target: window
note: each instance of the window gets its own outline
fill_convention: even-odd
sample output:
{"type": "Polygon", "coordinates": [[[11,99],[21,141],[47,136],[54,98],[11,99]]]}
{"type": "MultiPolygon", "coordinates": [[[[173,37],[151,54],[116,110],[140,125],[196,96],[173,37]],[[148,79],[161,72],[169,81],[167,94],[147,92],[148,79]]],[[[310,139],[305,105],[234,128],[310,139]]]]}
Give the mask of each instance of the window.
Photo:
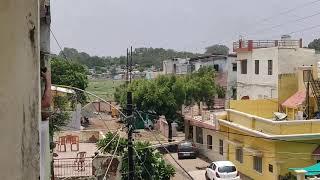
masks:
{"type": "Polygon", "coordinates": [[[214,64],[214,69],[217,73],[219,70],[219,65],[218,64],[214,64]]]}
{"type": "Polygon", "coordinates": [[[273,165],[269,164],[269,172],[273,173],[273,165]]]}
{"type": "Polygon", "coordinates": [[[223,155],[223,140],[220,139],[219,142],[219,154],[222,155],[223,155]]]}
{"type": "Polygon", "coordinates": [[[208,149],[212,149],[212,136],[211,135],[207,135],[207,147],[208,149]]]}
{"type": "Polygon", "coordinates": [[[241,163],[243,163],[243,149],[241,148],[237,148],[236,151],[236,160],[241,163]]]}
{"type": "Polygon", "coordinates": [[[240,61],[241,65],[241,74],[247,74],[247,60],[242,60],[240,61]]]}
{"type": "Polygon", "coordinates": [[[262,173],[262,157],[260,157],[254,156],[253,159],[253,169],[260,173],[262,173]]]}
{"type": "Polygon", "coordinates": [[[232,69],[233,71],[237,71],[237,63],[232,63],[232,69]]]}
{"type": "Polygon", "coordinates": [[[203,144],[203,135],[202,128],[198,127],[196,127],[196,142],[202,144],[203,144]]]}
{"type": "Polygon", "coordinates": [[[236,88],[232,88],[232,97],[235,101],[236,100],[237,94],[237,89],[236,88]]]}
{"type": "Polygon", "coordinates": [[[272,75],[273,67],[272,60],[268,60],[268,75],[272,75]]]}
{"type": "Polygon", "coordinates": [[[259,74],[259,60],[255,60],[255,74],[259,74]]]}

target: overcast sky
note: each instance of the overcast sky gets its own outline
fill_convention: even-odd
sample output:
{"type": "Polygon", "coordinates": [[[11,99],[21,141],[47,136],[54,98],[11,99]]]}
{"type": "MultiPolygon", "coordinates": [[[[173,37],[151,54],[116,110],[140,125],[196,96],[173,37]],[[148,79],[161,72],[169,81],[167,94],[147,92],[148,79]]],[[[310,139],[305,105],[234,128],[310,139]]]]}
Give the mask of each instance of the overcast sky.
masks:
{"type": "MultiPolygon", "coordinates": [[[[181,51],[203,52],[205,47],[218,43],[225,44],[231,47],[232,42],[238,39],[241,35],[248,39],[278,39],[280,35],[301,30],[320,24],[320,14],[297,22],[293,22],[294,20],[318,13],[320,8],[320,1],[307,6],[302,5],[315,0],[51,0],[52,23],[51,27],[62,47],[73,47],[80,51],[84,51],[92,55],[107,56],[114,56],[125,55],[127,46],[140,47],[156,47],[169,48],[181,51]],[[295,7],[299,7],[298,9],[282,16],[278,14],[295,7]],[[270,28],[283,23],[284,25],[270,29],[270,28]],[[261,21],[266,18],[270,19],[261,21]]],[[[320,27],[311,30],[292,34],[293,38],[298,38],[302,37],[306,43],[314,39],[320,37],[320,27]]],[[[60,51],[54,40],[51,38],[51,50],[56,53],[60,51]]]]}

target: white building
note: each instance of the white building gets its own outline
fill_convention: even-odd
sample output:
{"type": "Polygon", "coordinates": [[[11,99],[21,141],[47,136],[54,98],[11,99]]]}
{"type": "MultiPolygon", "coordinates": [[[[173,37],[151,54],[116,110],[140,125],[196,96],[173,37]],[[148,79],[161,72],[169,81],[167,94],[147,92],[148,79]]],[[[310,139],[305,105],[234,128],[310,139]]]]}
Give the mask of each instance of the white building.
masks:
{"type": "Polygon", "coordinates": [[[202,67],[213,67],[217,73],[217,78],[216,76],[217,83],[221,86],[225,88],[226,92],[226,99],[235,98],[236,94],[236,87],[237,71],[236,56],[235,54],[231,54],[227,56],[223,55],[218,55],[212,54],[214,55],[199,56],[201,57],[192,58],[190,59],[190,63],[195,71],[197,71],[202,67]]]}
{"type": "Polygon", "coordinates": [[[190,72],[191,72],[191,65],[189,64],[189,60],[188,58],[184,59],[180,58],[174,58],[172,59],[171,59],[163,61],[163,74],[186,74],[190,72]]]}
{"type": "Polygon", "coordinates": [[[302,48],[302,40],[293,40],[288,36],[282,36],[282,40],[268,41],[256,41],[250,40],[246,41],[242,40],[234,43],[234,51],[237,52],[237,99],[253,99],[274,98],[278,98],[278,93],[277,89],[278,85],[278,75],[283,74],[294,73],[296,67],[304,65],[314,65],[319,60],[319,56],[315,54],[315,50],[311,49],[302,48]]]}

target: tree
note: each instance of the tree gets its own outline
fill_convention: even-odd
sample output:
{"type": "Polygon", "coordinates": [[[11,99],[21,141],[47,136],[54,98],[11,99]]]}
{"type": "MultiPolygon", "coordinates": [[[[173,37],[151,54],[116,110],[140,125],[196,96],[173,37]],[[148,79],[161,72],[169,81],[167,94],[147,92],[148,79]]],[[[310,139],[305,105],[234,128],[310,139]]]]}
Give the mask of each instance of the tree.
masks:
{"type": "MultiPolygon", "coordinates": [[[[166,164],[161,153],[155,149],[149,146],[152,145],[148,142],[135,141],[133,146],[136,151],[135,170],[135,175],[134,179],[141,180],[145,179],[164,180],[170,179],[175,173],[173,166],[169,164],[166,164]]],[[[98,141],[97,144],[98,149],[105,153],[110,153],[110,154],[114,153],[118,139],[119,139],[119,143],[116,155],[122,156],[122,168],[121,166],[122,179],[128,179],[128,171],[129,173],[128,164],[128,153],[126,148],[127,146],[127,140],[116,135],[108,131],[105,138],[98,141]],[[107,146],[105,145],[110,144],[107,146]]]]}
{"type": "Polygon", "coordinates": [[[66,126],[68,123],[70,119],[70,113],[67,112],[68,101],[68,97],[58,95],[53,97],[53,101],[54,109],[53,113],[50,116],[49,121],[49,133],[50,137],[53,137],[54,133],[60,131],[62,127],[66,126]]]}
{"type": "MultiPolygon", "coordinates": [[[[183,121],[181,117],[181,109],[183,104],[190,105],[196,103],[205,102],[209,107],[213,107],[213,99],[217,92],[217,86],[214,79],[215,73],[212,68],[203,67],[199,71],[186,76],[180,76],[166,75],[160,76],[153,80],[134,80],[126,89],[126,84],[116,89],[114,96],[116,101],[119,102],[122,107],[125,107],[126,101],[126,91],[130,91],[133,92],[133,102],[136,108],[141,111],[154,113],[160,116],[165,116],[168,126],[168,140],[172,141],[172,122],[183,121]]],[[[177,123],[181,125],[183,123],[177,123]]]]}
{"type": "Polygon", "coordinates": [[[319,39],[315,39],[311,42],[309,43],[308,48],[315,49],[316,51],[320,51],[320,37],[319,39]]]}
{"type": "MultiPolygon", "coordinates": [[[[88,81],[86,68],[82,65],[77,63],[61,59],[58,57],[54,57],[51,62],[51,66],[52,82],[53,84],[70,86],[78,88],[84,90],[88,87],[88,81]]],[[[78,101],[82,103],[85,101],[85,97],[84,93],[77,91],[77,93],[78,101]]]]}
{"type": "Polygon", "coordinates": [[[211,45],[213,46],[206,47],[206,49],[205,53],[208,54],[215,54],[228,55],[229,51],[229,48],[227,46],[223,45],[215,44],[217,45],[211,45]]]}

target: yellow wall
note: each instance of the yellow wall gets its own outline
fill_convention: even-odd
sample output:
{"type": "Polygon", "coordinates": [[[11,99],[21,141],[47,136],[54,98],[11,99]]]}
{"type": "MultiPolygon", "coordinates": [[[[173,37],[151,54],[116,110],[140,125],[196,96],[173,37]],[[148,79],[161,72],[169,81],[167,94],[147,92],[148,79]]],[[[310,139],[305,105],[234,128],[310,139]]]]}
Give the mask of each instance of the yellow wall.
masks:
{"type": "Polygon", "coordinates": [[[262,117],[267,118],[272,118],[273,116],[273,112],[277,112],[278,110],[278,103],[277,99],[264,99],[262,100],[231,100],[230,103],[230,109],[232,109],[246,113],[262,117]]]}
{"type": "MultiPolygon", "coordinates": [[[[287,168],[300,167],[304,167],[312,165],[316,163],[316,162],[311,155],[313,151],[317,148],[317,145],[304,143],[277,141],[266,140],[266,139],[237,135],[238,134],[244,134],[244,133],[235,129],[228,128],[229,133],[229,137],[225,135],[225,139],[228,139],[232,141],[240,142],[243,146],[243,163],[238,162],[236,159],[235,151],[237,147],[235,145],[231,144],[228,145],[228,160],[232,161],[236,166],[240,172],[251,178],[258,180],[261,179],[265,179],[269,180],[278,179],[278,175],[284,175],[289,172],[287,168]],[[253,160],[254,154],[251,153],[245,150],[245,148],[251,148],[262,152],[262,173],[257,172],[253,168],[253,160]],[[269,164],[273,166],[273,172],[269,172],[269,164]]],[[[315,141],[311,141],[314,143],[320,143],[320,139],[315,141]]],[[[225,126],[222,126],[225,130],[225,126]]]]}
{"type": "MultiPolygon", "coordinates": [[[[252,148],[260,151],[263,153],[262,158],[262,173],[258,172],[253,169],[253,162],[254,154],[251,153],[243,149],[243,163],[238,162],[235,157],[235,151],[237,147],[233,145],[229,144],[229,160],[233,162],[241,173],[252,178],[256,180],[262,179],[271,180],[277,179],[276,164],[274,163],[275,157],[274,150],[275,152],[275,143],[271,141],[266,140],[259,138],[255,138],[246,136],[236,135],[230,134],[230,140],[241,142],[242,142],[243,146],[243,148],[252,148]],[[269,172],[268,168],[269,164],[273,165],[274,169],[273,173],[269,172]]],[[[242,134],[244,133],[236,130],[230,129],[229,131],[232,133],[238,133],[242,134]]]]}
{"type": "MultiPolygon", "coordinates": [[[[277,159],[279,172],[282,176],[288,172],[288,168],[303,167],[309,166],[315,164],[316,162],[311,155],[313,151],[317,148],[317,145],[304,143],[305,142],[311,142],[309,141],[303,141],[303,143],[291,142],[287,142],[279,141],[275,143],[276,145],[277,159]]],[[[318,143],[320,142],[320,140],[316,140],[318,141],[312,141],[318,143]]]]}
{"type": "Polygon", "coordinates": [[[298,90],[298,78],[297,74],[293,73],[291,74],[279,74],[278,81],[278,98],[279,104],[281,104],[287,99],[297,92],[298,90]]]}

